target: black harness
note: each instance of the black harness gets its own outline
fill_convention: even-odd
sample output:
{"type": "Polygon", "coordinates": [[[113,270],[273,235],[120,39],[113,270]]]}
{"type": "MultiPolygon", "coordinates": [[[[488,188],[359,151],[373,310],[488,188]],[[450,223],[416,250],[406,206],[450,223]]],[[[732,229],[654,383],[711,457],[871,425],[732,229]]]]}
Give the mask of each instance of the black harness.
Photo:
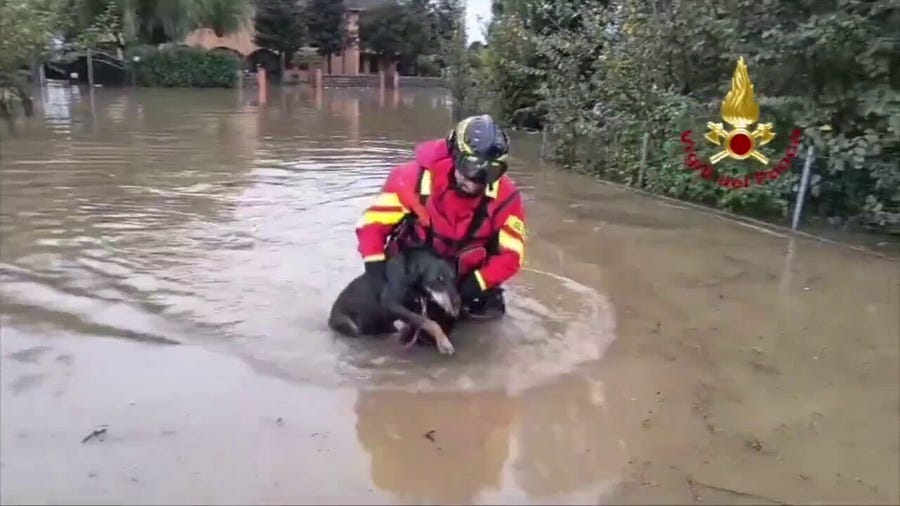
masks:
{"type": "MultiPolygon", "coordinates": [[[[401,240],[404,234],[410,234],[417,246],[432,249],[436,237],[456,251],[460,251],[471,242],[489,215],[488,209],[490,204],[491,198],[486,195],[482,195],[474,212],[473,218],[470,222],[465,234],[461,239],[457,240],[439,235],[434,233],[433,227],[425,227],[425,238],[419,238],[415,227],[417,219],[415,213],[408,213],[391,234],[391,241],[401,240]]],[[[423,182],[427,169],[421,166],[415,189],[422,205],[426,206],[431,193],[423,196],[421,192],[423,182]]],[[[507,205],[519,194],[518,189],[503,201],[497,209],[497,213],[507,205]]],[[[496,235],[489,243],[489,250],[497,250],[497,240],[496,235]]]]}

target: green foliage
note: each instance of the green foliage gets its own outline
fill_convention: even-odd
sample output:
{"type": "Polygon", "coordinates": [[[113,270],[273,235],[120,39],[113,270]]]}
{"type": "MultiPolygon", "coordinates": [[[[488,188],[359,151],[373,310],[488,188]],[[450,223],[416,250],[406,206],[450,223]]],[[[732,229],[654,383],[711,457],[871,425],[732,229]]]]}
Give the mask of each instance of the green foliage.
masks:
{"type": "Polygon", "coordinates": [[[445,16],[449,21],[439,47],[439,53],[448,70],[447,81],[454,100],[454,117],[458,120],[469,111],[477,107],[477,103],[467,98],[475,85],[469,54],[466,44],[467,40],[465,19],[466,15],[464,0],[446,0],[441,2],[441,8],[445,10],[445,16]]]}
{"type": "Polygon", "coordinates": [[[359,34],[361,45],[371,51],[394,60],[414,61],[421,55],[439,55],[438,64],[444,64],[442,50],[456,35],[458,8],[456,0],[390,0],[362,13],[359,34]]]}
{"type": "Polygon", "coordinates": [[[229,88],[236,86],[241,63],[235,56],[225,53],[205,50],[198,48],[171,47],[164,49],[145,53],[137,63],[132,62],[138,85],[150,87],[216,87],[229,88]]]}
{"type": "MultiPolygon", "coordinates": [[[[900,224],[900,78],[896,27],[900,25],[900,8],[890,0],[847,0],[782,2],[775,0],[580,0],[495,0],[484,65],[476,68],[480,96],[489,97],[498,116],[513,125],[548,128],[555,145],[554,156],[562,165],[621,182],[636,182],[644,133],[650,133],[648,165],[644,180],[647,190],[756,215],[787,215],[797,189],[798,170],[792,170],[774,182],[737,191],[724,189],[684,169],[679,133],[689,128],[706,158],[714,152],[703,139],[707,121],[719,121],[720,109],[739,56],[746,58],[763,122],[775,122],[778,138],[763,149],[770,158],[780,159],[791,128],[803,128],[805,145],[815,145],[815,179],[808,208],[820,216],[852,220],[883,227],[900,224]]],[[[747,164],[717,163],[721,173],[747,172],[747,164]]]]}
{"type": "Polygon", "coordinates": [[[1,0],[0,5],[0,71],[14,71],[30,63],[32,58],[40,56],[45,52],[61,22],[61,11],[58,2],[53,0],[1,0]]]}
{"type": "Polygon", "coordinates": [[[62,21],[60,5],[56,0],[0,0],[0,116],[12,117],[15,104],[21,104],[26,115],[32,115],[32,100],[29,94],[27,77],[28,72],[21,72],[22,68],[30,65],[45,55],[55,32],[62,26],[62,21]]]}
{"type": "Polygon", "coordinates": [[[293,54],[306,43],[307,29],[305,22],[305,13],[302,6],[295,0],[257,0],[257,7],[254,19],[255,33],[254,41],[258,46],[274,50],[284,57],[293,54]]]}
{"type": "Polygon", "coordinates": [[[432,37],[429,42],[429,52],[434,52],[439,54],[442,48],[447,44],[451,44],[457,38],[460,20],[460,13],[465,6],[457,0],[432,0],[428,3],[426,16],[429,28],[427,31],[432,37]]]}
{"type": "Polygon", "coordinates": [[[102,12],[93,17],[90,24],[74,37],[74,47],[81,49],[96,49],[107,43],[113,42],[119,47],[124,47],[124,40],[122,40],[122,12],[118,4],[114,1],[109,1],[102,12]]]}
{"type": "Polygon", "coordinates": [[[308,31],[311,45],[317,48],[319,54],[325,56],[341,52],[347,45],[349,38],[344,20],[345,9],[344,0],[309,0],[307,11],[308,31]]]}
{"type": "Polygon", "coordinates": [[[387,2],[363,13],[359,23],[359,33],[360,43],[362,47],[379,55],[388,57],[394,60],[403,57],[415,57],[423,52],[427,44],[428,36],[422,13],[411,9],[409,5],[402,5],[397,2],[387,2]]]}
{"type": "Polygon", "coordinates": [[[159,44],[179,40],[196,28],[210,28],[219,36],[239,31],[250,12],[251,0],[62,0],[66,5],[66,10],[73,17],[65,33],[67,40],[76,40],[86,31],[103,27],[117,27],[116,33],[111,33],[120,43],[120,47],[133,43],[159,44]],[[103,16],[115,15],[114,24],[103,16]]]}
{"type": "Polygon", "coordinates": [[[429,77],[440,77],[440,70],[436,64],[434,56],[424,55],[419,55],[416,61],[416,65],[419,75],[429,77]]]}
{"type": "Polygon", "coordinates": [[[193,0],[189,13],[192,29],[201,28],[209,28],[219,37],[238,32],[243,28],[250,13],[253,5],[251,0],[193,0]]]}
{"type": "Polygon", "coordinates": [[[293,55],[292,63],[296,68],[303,69],[309,69],[318,67],[321,65],[322,57],[316,53],[311,53],[304,51],[299,51],[293,55]]]}

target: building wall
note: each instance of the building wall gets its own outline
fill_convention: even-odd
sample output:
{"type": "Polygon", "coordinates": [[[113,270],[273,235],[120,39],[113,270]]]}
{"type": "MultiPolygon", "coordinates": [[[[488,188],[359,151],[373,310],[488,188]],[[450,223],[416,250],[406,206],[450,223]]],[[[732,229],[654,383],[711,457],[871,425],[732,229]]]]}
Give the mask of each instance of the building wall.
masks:
{"type": "MultiPolygon", "coordinates": [[[[244,28],[239,32],[223,37],[217,37],[211,29],[199,29],[192,32],[184,39],[183,43],[190,46],[202,47],[208,50],[221,47],[233,49],[245,57],[262,48],[253,43],[254,31],[252,17],[244,23],[244,28]]],[[[347,29],[351,36],[352,43],[341,53],[330,56],[331,66],[331,75],[357,75],[361,73],[377,73],[378,67],[370,62],[364,62],[360,65],[361,55],[358,38],[359,20],[359,10],[348,10],[346,16],[347,29]]],[[[327,64],[322,64],[322,70],[327,73],[329,68],[327,64]]]]}
{"type": "Polygon", "coordinates": [[[199,29],[192,32],[186,37],[183,43],[190,46],[202,47],[208,50],[220,47],[223,47],[235,50],[245,57],[262,48],[253,43],[253,39],[255,34],[252,22],[248,21],[243,29],[239,32],[223,37],[219,37],[210,29],[199,29]]]}

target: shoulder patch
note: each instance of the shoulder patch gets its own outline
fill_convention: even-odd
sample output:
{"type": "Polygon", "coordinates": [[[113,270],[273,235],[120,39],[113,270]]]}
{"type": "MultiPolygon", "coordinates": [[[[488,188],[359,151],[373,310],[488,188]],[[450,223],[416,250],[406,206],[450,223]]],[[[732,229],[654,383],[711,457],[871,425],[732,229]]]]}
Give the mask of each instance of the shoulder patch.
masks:
{"type": "Polygon", "coordinates": [[[527,235],[526,227],[523,221],[514,215],[510,215],[506,221],[506,225],[507,225],[524,239],[527,235]]]}

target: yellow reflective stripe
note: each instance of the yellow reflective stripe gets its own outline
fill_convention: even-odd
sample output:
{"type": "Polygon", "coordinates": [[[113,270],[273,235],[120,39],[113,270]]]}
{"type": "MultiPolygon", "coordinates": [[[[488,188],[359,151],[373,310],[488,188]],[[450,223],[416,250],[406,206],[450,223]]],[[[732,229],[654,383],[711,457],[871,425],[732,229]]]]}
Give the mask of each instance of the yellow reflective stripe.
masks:
{"type": "Polygon", "coordinates": [[[474,270],[474,275],[482,291],[486,290],[487,289],[487,285],[480,272],[480,271],[476,270],[475,272],[474,270]]]}
{"type": "Polygon", "coordinates": [[[356,225],[357,228],[376,223],[379,224],[393,225],[401,221],[406,214],[404,211],[370,211],[364,213],[356,225]]]}
{"type": "Polygon", "coordinates": [[[376,198],[372,205],[379,207],[388,207],[392,206],[399,207],[406,209],[403,205],[400,199],[398,194],[394,193],[380,193],[376,198]]]}
{"type": "Polygon", "coordinates": [[[504,225],[510,227],[514,231],[518,233],[523,239],[527,237],[526,228],[524,223],[521,219],[514,215],[510,215],[505,221],[504,225]]]}
{"type": "Polygon", "coordinates": [[[420,189],[419,191],[420,195],[425,196],[430,195],[431,191],[432,182],[431,173],[429,169],[425,169],[422,176],[420,189]]]}
{"type": "Polygon", "coordinates": [[[385,254],[381,253],[380,254],[376,254],[370,255],[363,257],[363,261],[366,262],[381,261],[386,259],[386,258],[385,254]]]}
{"type": "Polygon", "coordinates": [[[499,182],[495,182],[485,187],[485,195],[490,198],[496,199],[499,191],[499,182]]]}
{"type": "Polygon", "coordinates": [[[511,250],[517,253],[519,258],[519,264],[520,266],[524,264],[524,243],[506,231],[501,229],[499,233],[499,245],[504,248],[511,250]]]}
{"type": "Polygon", "coordinates": [[[466,118],[459,123],[456,130],[456,139],[457,145],[466,155],[474,154],[470,146],[466,143],[465,138],[465,131],[470,122],[475,118],[470,117],[466,118]]]}

